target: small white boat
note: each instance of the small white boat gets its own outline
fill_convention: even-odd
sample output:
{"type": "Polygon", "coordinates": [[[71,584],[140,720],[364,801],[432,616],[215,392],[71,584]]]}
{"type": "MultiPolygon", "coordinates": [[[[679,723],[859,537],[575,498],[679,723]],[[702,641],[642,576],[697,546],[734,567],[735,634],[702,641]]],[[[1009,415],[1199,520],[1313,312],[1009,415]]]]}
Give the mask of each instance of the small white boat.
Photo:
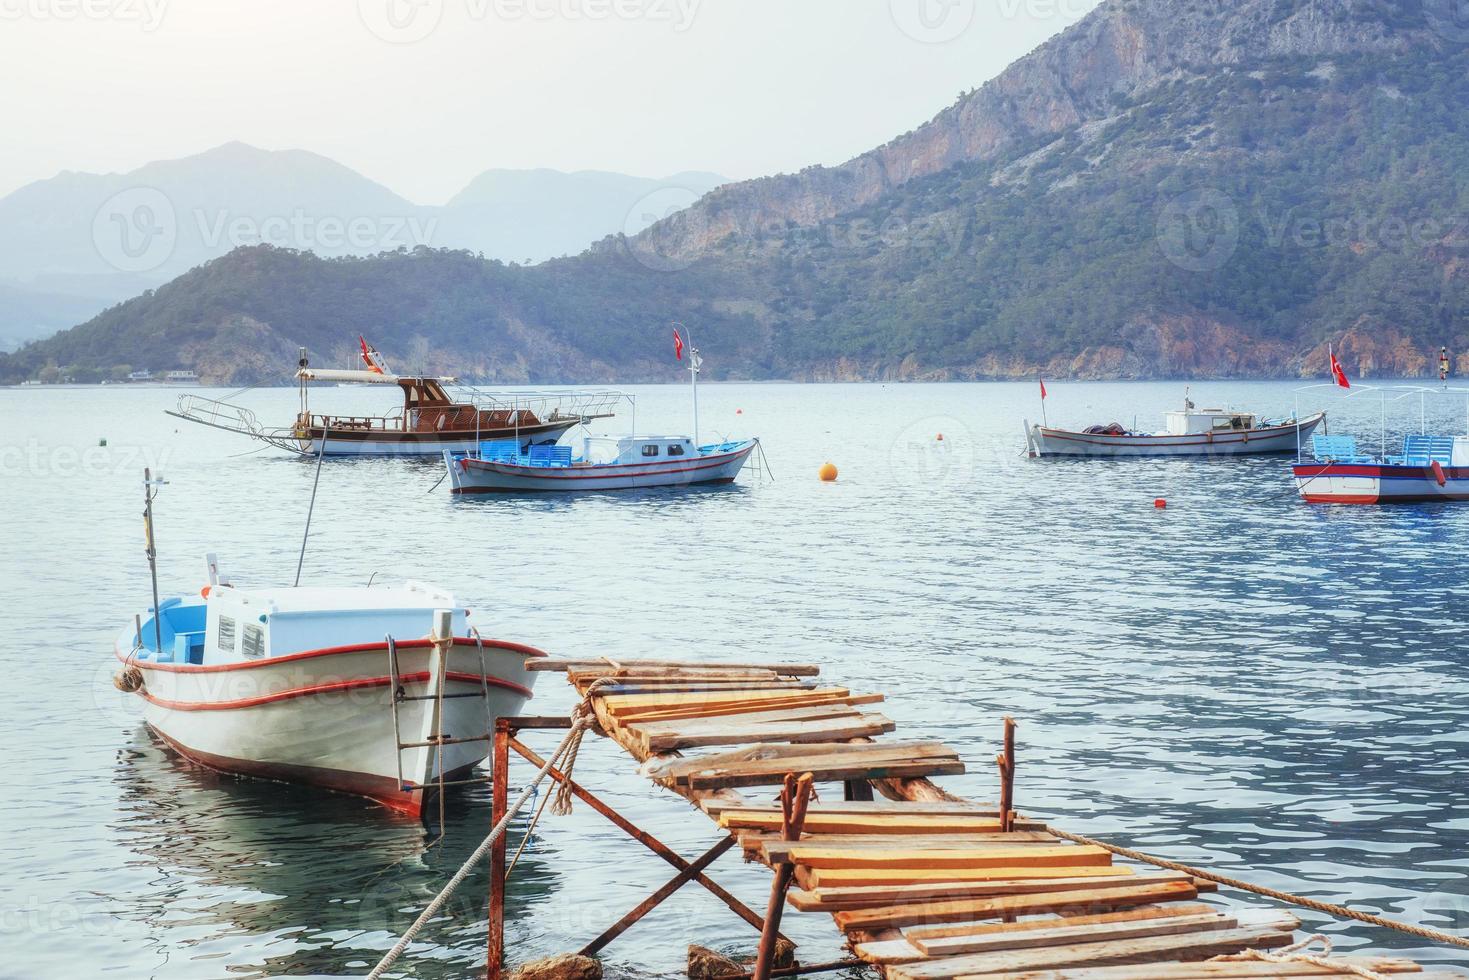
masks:
{"type": "Polygon", "coordinates": [[[470,780],[472,769],[489,754],[495,717],[517,714],[531,695],[536,674],[525,669],[526,659],[545,656],[533,647],[481,638],[469,626],[470,613],[443,590],[412,582],[392,588],[338,587],[237,588],[219,580],[211,557],[211,585],[200,594],[164,599],[122,630],[116,639],[117,685],[142,697],[147,725],[183,756],[215,770],[312,785],[369,797],[405,813],[419,814],[426,790],[470,780]]]}
{"type": "Polygon", "coordinates": [[[1160,432],[1135,432],[1116,424],[1092,426],[1078,431],[1025,423],[1029,457],[1060,456],[1140,457],[1246,455],[1296,452],[1325,419],[1325,411],[1308,417],[1272,421],[1251,413],[1219,408],[1198,409],[1186,397],[1184,409],[1165,413],[1166,428],[1160,432]]]}
{"type": "Polygon", "coordinates": [[[699,446],[686,436],[586,437],[582,455],[573,458],[571,446],[535,446],[523,455],[515,442],[487,442],[475,453],[445,452],[444,457],[453,494],[603,491],[732,483],[758,445],[758,439],[699,446]]]}

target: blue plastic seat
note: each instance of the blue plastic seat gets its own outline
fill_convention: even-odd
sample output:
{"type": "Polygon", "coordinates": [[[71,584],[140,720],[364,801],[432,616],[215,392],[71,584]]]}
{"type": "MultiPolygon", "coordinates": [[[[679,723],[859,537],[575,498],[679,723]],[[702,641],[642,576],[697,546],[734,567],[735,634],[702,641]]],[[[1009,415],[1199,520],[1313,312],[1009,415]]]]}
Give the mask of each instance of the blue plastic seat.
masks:
{"type": "Polygon", "coordinates": [[[502,462],[515,462],[520,454],[517,442],[512,440],[481,441],[480,450],[480,460],[502,462]]]}
{"type": "Polygon", "coordinates": [[[1318,435],[1312,437],[1313,456],[1318,460],[1327,460],[1346,463],[1369,463],[1373,461],[1372,457],[1358,453],[1354,437],[1342,435],[1318,435]]]}
{"type": "Polygon", "coordinates": [[[1403,465],[1426,467],[1436,460],[1442,465],[1451,465],[1454,439],[1450,437],[1419,435],[1410,435],[1405,438],[1404,445],[1403,465]]]}

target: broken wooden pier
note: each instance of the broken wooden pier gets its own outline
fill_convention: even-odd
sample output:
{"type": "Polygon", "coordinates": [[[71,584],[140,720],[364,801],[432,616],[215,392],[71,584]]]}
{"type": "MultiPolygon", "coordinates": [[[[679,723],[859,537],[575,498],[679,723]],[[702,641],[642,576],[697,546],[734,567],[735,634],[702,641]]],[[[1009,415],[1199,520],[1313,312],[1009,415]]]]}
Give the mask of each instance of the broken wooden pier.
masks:
{"type": "MultiPolygon", "coordinates": [[[[1182,980],[1190,978],[1365,976],[1413,973],[1426,980],[1460,975],[1428,971],[1401,957],[1336,954],[1296,949],[1298,918],[1276,908],[1238,909],[1202,900],[1215,886],[1190,874],[1118,863],[1106,848],[1069,842],[1014,811],[1014,726],[1007,718],[998,763],[998,804],[957,799],[931,780],[967,769],[957,752],[940,742],[897,737],[894,723],[877,709],[884,696],[820,682],[815,665],[536,660],[529,669],[562,671],[595,713],[601,734],[618,742],[652,781],[692,803],[718,827],[719,839],[702,857],[687,862],[554,768],[550,774],[677,870],[670,881],[581,951],[592,956],[686,882],[699,882],[762,934],[759,958],[750,977],[772,977],[771,957],[782,911],[830,914],[856,958],[895,980],[984,977],[988,980],[1182,980]],[[712,881],[706,871],[720,855],[735,847],[774,871],[770,905],[762,917],[712,881]],[[814,800],[811,785],[828,784],[814,800]]],[[[566,719],[501,719],[494,749],[496,820],[503,814],[510,752],[541,762],[516,736],[525,728],[566,726],[566,719]]],[[[491,897],[489,977],[498,980],[502,970],[503,888],[491,897]]],[[[504,838],[491,858],[494,881],[505,877],[504,838]]]]}

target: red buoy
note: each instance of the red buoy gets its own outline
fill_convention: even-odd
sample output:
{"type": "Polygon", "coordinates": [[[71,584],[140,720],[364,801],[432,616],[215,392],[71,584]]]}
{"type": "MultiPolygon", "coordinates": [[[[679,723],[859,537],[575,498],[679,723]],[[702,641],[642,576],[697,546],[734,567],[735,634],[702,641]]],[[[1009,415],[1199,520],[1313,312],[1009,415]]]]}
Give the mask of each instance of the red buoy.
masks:
{"type": "Polygon", "coordinates": [[[1444,487],[1446,484],[1446,475],[1442,466],[1438,460],[1431,461],[1431,469],[1439,487],[1444,487]]]}
{"type": "Polygon", "coordinates": [[[1165,509],[1167,506],[1167,502],[1165,498],[1156,498],[1154,502],[1155,509],[1165,509]]]}

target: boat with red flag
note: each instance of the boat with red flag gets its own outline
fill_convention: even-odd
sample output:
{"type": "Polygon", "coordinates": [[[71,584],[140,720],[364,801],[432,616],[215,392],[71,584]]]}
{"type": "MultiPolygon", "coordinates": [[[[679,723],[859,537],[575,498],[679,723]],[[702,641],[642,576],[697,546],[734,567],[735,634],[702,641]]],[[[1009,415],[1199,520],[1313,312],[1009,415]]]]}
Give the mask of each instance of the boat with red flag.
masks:
{"type": "Polygon", "coordinates": [[[303,347],[298,362],[299,411],[292,425],[271,427],[261,423],[253,410],[238,403],[183,394],[168,415],[249,436],[278,448],[309,456],[440,456],[445,450],[470,451],[486,440],[513,441],[522,448],[555,443],[564,432],[594,419],[611,417],[620,392],[600,390],[494,392],[460,383],[457,378],[394,374],[378,351],[359,336],[363,368],[333,369],[312,367],[303,347]],[[310,395],[311,385],[376,385],[398,389],[402,403],[377,415],[320,413],[312,408],[310,395]]]}

